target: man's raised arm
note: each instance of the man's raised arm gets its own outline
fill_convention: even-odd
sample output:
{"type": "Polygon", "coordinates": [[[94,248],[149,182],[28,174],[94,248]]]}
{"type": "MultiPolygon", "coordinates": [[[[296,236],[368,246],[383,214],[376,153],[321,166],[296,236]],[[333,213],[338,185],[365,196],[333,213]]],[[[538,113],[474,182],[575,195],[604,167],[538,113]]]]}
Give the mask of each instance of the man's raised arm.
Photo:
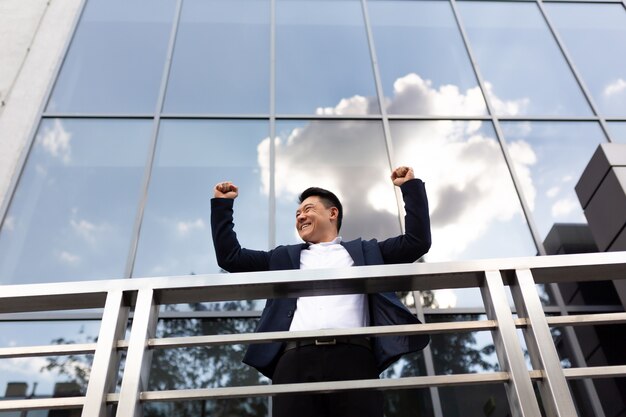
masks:
{"type": "Polygon", "coordinates": [[[214,197],[211,201],[211,224],[213,241],[218,265],[223,269],[229,272],[244,272],[263,271],[269,269],[269,253],[264,251],[258,251],[241,248],[234,230],[233,215],[233,209],[234,199],[238,197],[239,190],[237,186],[231,182],[227,181],[216,184],[214,188],[214,197]]]}
{"type": "Polygon", "coordinates": [[[380,247],[385,263],[407,263],[415,261],[428,252],[431,245],[431,236],[428,203],[424,184],[421,180],[416,178],[411,167],[402,166],[395,169],[390,176],[393,183],[400,188],[405,205],[405,234],[379,242],[380,247]]]}

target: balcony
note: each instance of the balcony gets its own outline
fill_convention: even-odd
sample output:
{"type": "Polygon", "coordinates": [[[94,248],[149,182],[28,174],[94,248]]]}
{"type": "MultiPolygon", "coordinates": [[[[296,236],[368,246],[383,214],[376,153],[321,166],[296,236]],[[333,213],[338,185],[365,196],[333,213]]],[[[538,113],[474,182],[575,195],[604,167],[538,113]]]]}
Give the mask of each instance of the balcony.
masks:
{"type": "Polygon", "coordinates": [[[505,384],[509,407],[515,417],[538,417],[543,415],[569,417],[578,415],[567,381],[581,379],[590,384],[591,379],[626,377],[626,365],[612,366],[562,368],[549,328],[626,323],[626,312],[551,316],[545,314],[535,285],[626,279],[626,251],[580,255],[570,255],[458,262],[356,267],[340,269],[225,274],[5,286],[0,287],[0,314],[76,309],[103,309],[99,333],[96,343],[1,348],[0,358],[9,358],[80,354],[94,354],[86,395],[54,398],[10,399],[0,401],[0,411],[51,409],[82,409],[82,417],[114,415],[118,417],[141,416],[144,403],[275,396],[297,392],[322,392],[346,390],[394,390],[469,385],[505,384]],[[259,343],[323,337],[461,333],[479,330],[492,332],[500,370],[496,372],[437,375],[430,369],[424,376],[387,379],[157,391],[146,390],[152,352],[158,349],[172,349],[188,347],[259,343]],[[447,288],[480,288],[487,320],[299,332],[246,333],[168,338],[154,338],[160,305],[171,304],[335,294],[433,290],[447,288]],[[127,355],[119,393],[114,392],[119,356],[123,351],[127,355]],[[528,368],[517,330],[522,329],[532,367],[528,368]],[[125,331],[132,309],[132,325],[129,339],[125,341],[125,331]],[[514,303],[513,310],[507,300],[506,285],[510,288],[514,303]],[[537,394],[533,387],[533,382],[539,387],[537,394]]]}

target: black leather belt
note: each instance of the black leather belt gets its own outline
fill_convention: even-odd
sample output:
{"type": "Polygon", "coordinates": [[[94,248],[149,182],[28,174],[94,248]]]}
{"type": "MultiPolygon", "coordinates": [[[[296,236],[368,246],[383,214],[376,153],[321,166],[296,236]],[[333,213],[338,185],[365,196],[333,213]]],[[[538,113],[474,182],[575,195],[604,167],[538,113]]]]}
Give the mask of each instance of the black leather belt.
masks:
{"type": "Polygon", "coordinates": [[[289,350],[295,349],[300,347],[311,346],[325,346],[341,344],[350,344],[365,347],[371,350],[372,348],[371,344],[370,339],[363,337],[337,337],[333,338],[324,338],[294,341],[290,341],[286,343],[284,350],[285,352],[289,350]]]}

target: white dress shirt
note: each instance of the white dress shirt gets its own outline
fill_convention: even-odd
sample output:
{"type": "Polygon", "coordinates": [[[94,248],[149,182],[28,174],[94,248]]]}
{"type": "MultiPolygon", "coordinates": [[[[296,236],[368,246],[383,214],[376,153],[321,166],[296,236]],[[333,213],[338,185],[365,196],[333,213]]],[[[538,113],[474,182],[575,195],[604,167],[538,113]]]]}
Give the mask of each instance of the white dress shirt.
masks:
{"type": "MultiPolygon", "coordinates": [[[[369,309],[366,295],[360,294],[349,295],[315,296],[298,298],[297,305],[290,328],[291,331],[302,330],[313,330],[335,328],[365,327],[369,325],[369,309]]],[[[308,248],[301,251],[300,264],[300,269],[337,268],[353,266],[354,262],[345,248],[340,243],[342,237],[337,237],[333,241],[311,244],[308,248]]]]}

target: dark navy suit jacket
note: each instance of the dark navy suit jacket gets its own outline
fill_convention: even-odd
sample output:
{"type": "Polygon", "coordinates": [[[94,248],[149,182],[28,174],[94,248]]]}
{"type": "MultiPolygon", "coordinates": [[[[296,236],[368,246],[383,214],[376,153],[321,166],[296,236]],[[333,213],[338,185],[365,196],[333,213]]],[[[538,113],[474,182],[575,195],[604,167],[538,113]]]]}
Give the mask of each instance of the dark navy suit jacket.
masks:
{"type": "MultiPolygon", "coordinates": [[[[417,178],[406,182],[401,187],[406,212],[405,223],[405,234],[378,242],[374,239],[367,241],[359,239],[341,243],[353,259],[355,266],[406,263],[414,262],[428,251],[431,243],[430,225],[427,198],[423,182],[417,178]]],[[[219,266],[229,272],[243,272],[300,269],[300,252],[307,244],[279,246],[270,251],[258,251],[241,248],[234,231],[233,216],[233,199],[213,198],[211,202],[211,220],[213,240],[219,266]]],[[[400,302],[395,293],[368,294],[370,325],[375,326],[419,323],[416,317],[400,302]]],[[[386,336],[373,338],[373,350],[380,373],[406,353],[421,350],[429,343],[430,337],[422,335],[410,336],[386,336]]],[[[257,328],[257,332],[280,331],[289,330],[296,307],[297,298],[268,299],[257,328]]],[[[244,359],[245,363],[254,367],[268,377],[272,378],[276,363],[281,354],[284,343],[275,342],[250,345],[244,359]]]]}

